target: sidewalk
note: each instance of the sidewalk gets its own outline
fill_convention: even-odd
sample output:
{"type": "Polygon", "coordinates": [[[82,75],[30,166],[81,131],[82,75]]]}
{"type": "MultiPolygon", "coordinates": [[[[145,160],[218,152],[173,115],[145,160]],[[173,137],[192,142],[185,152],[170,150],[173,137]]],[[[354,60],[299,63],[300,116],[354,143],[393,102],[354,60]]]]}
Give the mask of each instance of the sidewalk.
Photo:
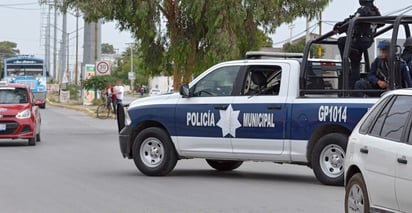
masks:
{"type": "MultiPolygon", "coordinates": [[[[96,111],[98,106],[92,105],[86,105],[70,104],[66,104],[55,102],[53,102],[48,99],[47,98],[47,103],[49,105],[63,108],[86,112],[89,116],[97,118],[96,111]]],[[[129,95],[125,95],[123,102],[124,104],[128,104],[137,99],[141,97],[139,95],[132,96],[128,94],[129,95]]],[[[46,104],[46,109],[47,107],[47,105],[46,104]]]]}

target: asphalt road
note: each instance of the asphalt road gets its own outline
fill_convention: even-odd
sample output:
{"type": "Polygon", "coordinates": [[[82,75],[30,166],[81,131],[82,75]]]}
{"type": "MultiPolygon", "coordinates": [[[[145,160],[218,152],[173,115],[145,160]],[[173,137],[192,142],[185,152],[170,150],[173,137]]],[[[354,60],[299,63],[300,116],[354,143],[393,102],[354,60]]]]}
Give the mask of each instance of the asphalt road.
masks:
{"type": "Polygon", "coordinates": [[[325,186],[318,183],[310,169],[303,166],[281,165],[270,163],[245,163],[236,171],[223,173],[215,171],[208,166],[204,160],[185,160],[179,161],[174,171],[167,177],[147,177],[138,172],[132,160],[123,159],[119,150],[115,120],[101,120],[88,117],[85,113],[53,107],[48,104],[47,109],[41,111],[43,119],[41,136],[43,141],[32,147],[26,146],[27,141],[0,141],[0,212],[116,212],[286,212],[343,212],[344,188],[325,186]]]}

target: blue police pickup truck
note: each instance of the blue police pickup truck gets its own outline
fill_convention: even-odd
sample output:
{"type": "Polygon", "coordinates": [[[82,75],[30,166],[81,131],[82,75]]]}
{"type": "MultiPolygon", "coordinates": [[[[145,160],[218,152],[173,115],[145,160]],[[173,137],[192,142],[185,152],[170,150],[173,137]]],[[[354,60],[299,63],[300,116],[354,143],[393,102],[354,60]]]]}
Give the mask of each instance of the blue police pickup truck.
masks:
{"type": "MultiPolygon", "coordinates": [[[[118,111],[119,137],[121,152],[124,158],[133,159],[138,169],[143,173],[150,176],[159,176],[166,175],[173,170],[179,159],[202,158],[215,170],[228,171],[238,168],[245,161],[263,161],[306,165],[312,168],[316,177],[321,183],[329,185],[343,185],[344,177],[344,162],[348,136],[358,122],[371,106],[377,101],[377,97],[361,98],[351,97],[352,92],[348,82],[350,77],[349,58],[351,36],[347,37],[343,60],[309,59],[309,51],[312,44],[320,44],[337,45],[336,40],[329,39],[335,33],[331,32],[307,44],[304,54],[299,55],[250,53],[246,59],[221,63],[214,66],[204,72],[190,83],[181,87],[179,93],[169,94],[139,99],[131,103],[125,112],[121,106],[118,111]]],[[[375,33],[379,35],[406,24],[401,17],[381,17],[376,19],[372,18],[356,18],[350,23],[349,32],[353,29],[353,25],[359,22],[378,24],[386,24],[382,32],[375,33]]],[[[400,67],[399,58],[396,52],[396,35],[391,42],[390,70],[392,79],[396,79],[396,70],[400,67]]],[[[364,52],[365,64],[365,71],[370,70],[367,52],[364,52]]],[[[397,83],[393,80],[389,81],[390,89],[396,89],[397,83]]],[[[412,22],[412,17],[406,17],[406,22],[412,22]]],[[[407,37],[411,34],[408,27],[406,31],[407,37]]]]}
{"type": "MultiPolygon", "coordinates": [[[[248,59],[244,60],[225,62],[212,67],[203,73],[188,85],[182,86],[180,93],[168,94],[136,100],[129,105],[126,115],[126,124],[120,133],[120,147],[124,157],[133,158],[136,165],[141,172],[147,175],[167,175],[175,166],[178,159],[205,158],[210,166],[218,170],[232,170],[237,168],[245,161],[266,161],[307,165],[312,167],[318,180],[325,184],[343,184],[343,168],[347,138],[357,123],[377,99],[373,98],[339,98],[339,94],[308,94],[301,96],[299,91],[300,61],[292,59],[248,59]]],[[[315,79],[312,83],[318,88],[338,89],[339,82],[337,75],[340,65],[334,62],[311,61],[314,70],[322,70],[323,78],[315,79]]]]}

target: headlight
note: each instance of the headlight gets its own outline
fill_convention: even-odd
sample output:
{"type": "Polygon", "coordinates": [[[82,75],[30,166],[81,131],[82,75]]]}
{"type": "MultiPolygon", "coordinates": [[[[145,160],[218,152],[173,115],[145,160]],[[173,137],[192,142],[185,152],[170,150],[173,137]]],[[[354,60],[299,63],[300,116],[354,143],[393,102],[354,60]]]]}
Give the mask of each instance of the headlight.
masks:
{"type": "Polygon", "coordinates": [[[125,111],[125,125],[130,125],[131,124],[131,120],[128,112],[127,111],[126,109],[125,111]]]}
{"type": "Polygon", "coordinates": [[[30,109],[27,109],[23,111],[18,113],[16,116],[16,118],[21,119],[26,119],[31,117],[31,113],[30,109]]]}

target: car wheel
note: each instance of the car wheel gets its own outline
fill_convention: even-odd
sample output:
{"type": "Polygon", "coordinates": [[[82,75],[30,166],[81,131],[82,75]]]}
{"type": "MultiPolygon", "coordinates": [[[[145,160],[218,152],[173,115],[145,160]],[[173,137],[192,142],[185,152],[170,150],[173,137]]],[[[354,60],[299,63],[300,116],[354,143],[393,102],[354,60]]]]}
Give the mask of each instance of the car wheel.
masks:
{"type": "Polygon", "coordinates": [[[243,161],[238,161],[220,160],[212,160],[206,159],[206,162],[213,168],[219,171],[230,171],[234,170],[238,168],[242,165],[243,161]]]}
{"type": "Polygon", "coordinates": [[[345,154],[347,143],[348,138],[346,135],[339,133],[330,133],[320,138],[315,145],[312,152],[312,162],[311,160],[313,170],[316,177],[320,182],[326,185],[343,185],[344,181],[344,164],[345,154]]]}
{"type": "Polygon", "coordinates": [[[29,138],[28,141],[28,145],[32,146],[36,145],[36,139],[34,138],[29,138]]]}
{"type": "Polygon", "coordinates": [[[40,106],[41,109],[45,109],[46,107],[46,102],[44,103],[40,106]]]}
{"type": "Polygon", "coordinates": [[[177,162],[177,155],[173,144],[169,136],[163,129],[155,127],[151,127],[146,129],[139,133],[135,139],[133,146],[133,158],[136,166],[143,174],[151,176],[162,176],[166,175],[171,172],[174,168],[177,162]]]}
{"type": "Polygon", "coordinates": [[[351,177],[346,187],[345,192],[345,213],[364,213],[369,212],[369,200],[367,191],[365,183],[361,174],[357,173],[351,177]]]}

